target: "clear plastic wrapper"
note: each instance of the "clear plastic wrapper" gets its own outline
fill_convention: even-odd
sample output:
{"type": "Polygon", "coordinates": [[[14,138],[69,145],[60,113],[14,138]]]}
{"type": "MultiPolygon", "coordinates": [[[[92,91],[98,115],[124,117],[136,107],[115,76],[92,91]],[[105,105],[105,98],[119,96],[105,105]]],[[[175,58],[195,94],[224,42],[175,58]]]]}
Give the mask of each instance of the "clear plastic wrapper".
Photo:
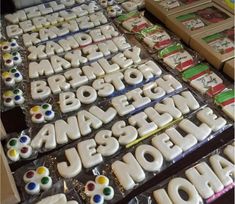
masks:
{"type": "Polygon", "coordinates": [[[234,188],[234,179],[232,175],[232,172],[234,168],[234,160],[232,159],[234,155],[234,139],[223,146],[212,152],[206,156],[195,163],[177,173],[176,175],[163,181],[152,188],[142,193],[131,200],[128,204],[137,204],[156,203],[160,204],[164,203],[179,203],[187,201],[188,202],[192,202],[204,204],[211,203],[228,191],[234,188]],[[192,172],[196,172],[200,169],[202,173],[201,175],[196,173],[196,176],[194,173],[194,178],[192,178],[192,172]],[[208,184],[204,184],[207,180],[215,187],[210,188],[208,184]],[[204,175],[204,182],[200,182],[204,175]],[[198,182],[196,181],[198,178],[198,182]]]}
{"type": "Polygon", "coordinates": [[[119,25],[120,29],[125,33],[129,33],[134,34],[145,28],[146,28],[152,25],[152,24],[149,20],[145,18],[143,12],[134,11],[126,14],[120,15],[120,16],[116,18],[114,22],[118,25],[119,25]]]}
{"type": "Polygon", "coordinates": [[[28,129],[18,133],[20,134],[16,133],[11,134],[3,141],[5,153],[7,157],[10,164],[13,163],[20,161],[27,160],[31,160],[36,158],[37,156],[37,151],[32,148],[30,144],[31,142],[30,134],[30,130],[28,129]]]}
{"type": "MultiPolygon", "coordinates": [[[[62,148],[60,152],[55,152],[37,160],[32,163],[17,170],[14,175],[23,200],[28,200],[38,198],[41,194],[33,194],[33,196],[28,195],[28,188],[24,186],[28,184],[27,179],[23,182],[23,175],[29,170],[35,170],[43,166],[47,168],[47,175],[53,180],[49,187],[53,187],[60,180],[71,178],[78,180],[81,184],[76,186],[78,193],[85,201],[90,200],[92,193],[85,191],[84,186],[90,181],[95,181],[95,175],[105,175],[109,180],[108,185],[112,187],[115,192],[112,199],[107,201],[111,203],[118,201],[133,190],[136,187],[147,181],[160,172],[179,160],[190,152],[196,150],[204,143],[213,138],[222,131],[230,126],[224,119],[214,112],[218,118],[212,120],[211,115],[212,111],[208,106],[200,109],[195,113],[186,116],[187,119],[178,120],[176,124],[161,131],[155,135],[153,135],[144,141],[130,148],[125,148],[120,153],[120,150],[109,156],[107,154],[112,149],[101,151],[104,147],[102,142],[98,140],[98,132],[95,137],[99,144],[96,145],[95,139],[88,139],[84,141],[72,143],[62,148]],[[154,161],[148,162],[144,156],[147,153],[151,155],[155,152],[159,156],[154,157],[154,161]],[[168,140],[175,145],[171,146],[166,145],[168,140]],[[121,162],[123,157],[126,162],[121,162]],[[205,128],[207,125],[207,131],[205,128]],[[115,154],[115,160],[113,157],[115,154]],[[128,175],[132,175],[130,178],[128,175]]],[[[114,139],[112,136],[108,139],[114,139]]],[[[44,192],[42,188],[40,192],[44,192]]],[[[111,144],[105,143],[109,146],[111,144]]]]}

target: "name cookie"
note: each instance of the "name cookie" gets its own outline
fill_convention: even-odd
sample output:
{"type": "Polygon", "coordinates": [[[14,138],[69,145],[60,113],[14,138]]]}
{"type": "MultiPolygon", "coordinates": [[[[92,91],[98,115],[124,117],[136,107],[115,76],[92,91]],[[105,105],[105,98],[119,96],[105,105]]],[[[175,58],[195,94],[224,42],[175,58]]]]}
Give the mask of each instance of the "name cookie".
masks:
{"type": "Polygon", "coordinates": [[[49,171],[46,167],[42,166],[41,166],[34,170],[30,170],[25,173],[23,177],[24,182],[26,183],[25,187],[25,191],[29,194],[33,195],[35,194],[39,194],[41,190],[43,190],[45,191],[52,187],[52,180],[50,176],[49,175],[49,171]]]}
{"type": "Polygon", "coordinates": [[[95,182],[91,181],[88,181],[85,186],[85,194],[90,197],[90,204],[102,204],[106,201],[104,200],[112,200],[112,199],[114,196],[114,191],[112,187],[110,186],[109,185],[109,180],[106,176],[100,175],[95,178],[95,182]]]}
{"type": "Polygon", "coordinates": [[[191,86],[201,93],[204,94],[208,94],[209,96],[213,96],[219,93],[225,89],[225,85],[223,84],[223,80],[216,74],[212,71],[210,69],[208,65],[204,64],[199,64],[183,72],[182,76],[184,80],[189,82],[191,86]]]}
{"type": "Polygon", "coordinates": [[[57,194],[55,195],[49,196],[36,203],[37,204],[78,204],[77,201],[71,200],[73,201],[67,201],[67,199],[65,195],[66,194],[59,193],[61,194],[57,194]]]}
{"type": "Polygon", "coordinates": [[[42,123],[44,122],[53,120],[53,119],[55,115],[54,111],[52,110],[52,106],[50,104],[46,103],[39,106],[35,106],[30,109],[30,113],[32,117],[33,118],[31,118],[34,123],[42,123]]]}
{"type": "MultiPolygon", "coordinates": [[[[81,30],[84,30],[94,28],[94,27],[102,25],[108,22],[107,18],[105,16],[102,12],[99,11],[89,15],[80,17],[66,22],[64,22],[60,23],[62,24],[49,26],[48,28],[42,28],[37,31],[33,31],[32,26],[33,28],[32,24],[27,25],[27,28],[24,29],[32,30],[32,33],[25,33],[24,35],[23,30],[18,26],[20,25],[10,25],[6,27],[6,32],[8,36],[8,37],[12,37],[16,36],[23,34],[23,36],[23,39],[32,38],[35,40],[35,38],[39,38],[40,42],[49,40],[50,39],[54,39],[68,34],[77,32],[81,30]]],[[[37,43],[39,43],[38,40],[37,43]]]]}
{"type": "Polygon", "coordinates": [[[70,7],[77,3],[78,4],[84,3],[86,1],[82,0],[70,1],[58,0],[60,1],[53,1],[35,6],[30,7],[20,10],[19,10],[14,13],[5,15],[4,18],[9,22],[14,24],[29,19],[40,16],[49,14],[55,12],[59,10],[62,10],[68,7],[70,7]]]}
{"type": "Polygon", "coordinates": [[[18,161],[21,158],[25,158],[23,159],[29,158],[32,154],[32,147],[30,145],[31,140],[27,135],[23,135],[18,138],[14,138],[10,139],[7,143],[7,147],[8,151],[7,152],[7,156],[10,160],[14,161],[18,161]]]}
{"type": "Polygon", "coordinates": [[[234,115],[235,109],[235,102],[234,89],[230,90],[226,90],[219,94],[215,96],[215,103],[221,107],[223,112],[233,120],[235,120],[235,113],[234,115]]]}
{"type": "Polygon", "coordinates": [[[22,60],[21,56],[19,52],[14,52],[10,53],[7,53],[3,54],[3,57],[4,65],[8,67],[13,67],[13,66],[21,64],[22,60]]]}
{"type": "Polygon", "coordinates": [[[173,69],[176,69],[181,72],[185,70],[194,65],[194,61],[192,56],[185,50],[181,44],[174,44],[165,48],[159,52],[159,57],[163,59],[163,62],[173,69]]]}
{"type": "Polygon", "coordinates": [[[25,99],[24,98],[23,93],[21,89],[16,89],[12,90],[8,90],[3,93],[3,102],[4,106],[9,107],[15,107],[16,105],[20,105],[24,103],[25,99]]]}
{"type": "Polygon", "coordinates": [[[122,7],[128,12],[134,11],[143,6],[144,2],[143,0],[132,0],[130,1],[126,1],[121,4],[122,7]]]}
{"type": "Polygon", "coordinates": [[[180,2],[177,0],[161,0],[159,1],[158,1],[160,6],[164,7],[166,10],[169,10],[180,6],[180,2]]]}
{"type": "Polygon", "coordinates": [[[6,86],[15,86],[15,85],[23,80],[23,77],[19,70],[16,68],[12,68],[8,71],[6,71],[2,73],[2,78],[6,86]]]}

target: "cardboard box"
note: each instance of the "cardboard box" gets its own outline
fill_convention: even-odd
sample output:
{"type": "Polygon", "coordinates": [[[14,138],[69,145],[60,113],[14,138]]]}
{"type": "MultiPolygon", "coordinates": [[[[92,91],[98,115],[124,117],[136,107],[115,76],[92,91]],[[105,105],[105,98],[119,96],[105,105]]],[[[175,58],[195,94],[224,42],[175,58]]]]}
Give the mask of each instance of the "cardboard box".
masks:
{"type": "MultiPolygon", "coordinates": [[[[224,62],[234,57],[234,50],[229,50],[228,48],[228,52],[223,54],[217,51],[204,40],[205,38],[206,37],[212,41],[216,39],[218,35],[214,35],[229,29],[233,28],[233,22],[229,22],[229,23],[223,25],[217,28],[212,29],[208,31],[202,33],[198,35],[193,36],[191,40],[190,41],[190,46],[195,50],[200,53],[203,57],[209,61],[212,65],[218,69],[221,69],[223,65],[224,62]]],[[[228,42],[233,42],[233,41],[229,39],[228,38],[228,42]]],[[[214,41],[214,43],[217,42],[219,41],[214,41]]],[[[231,44],[234,45],[233,43],[231,44]]]]}
{"type": "Polygon", "coordinates": [[[235,59],[234,58],[230,60],[225,62],[223,69],[223,72],[227,75],[234,80],[234,74],[235,66],[234,68],[235,59]]]}
{"type": "Polygon", "coordinates": [[[4,139],[6,136],[6,132],[1,119],[0,120],[0,140],[4,139]]]}
{"type": "MultiPolygon", "coordinates": [[[[228,4],[228,3],[225,2],[225,0],[214,0],[212,1],[216,3],[227,10],[233,14],[234,14],[234,8],[230,7],[228,4]]],[[[233,4],[233,7],[234,7],[234,3],[229,3],[232,4],[233,4]]]]}
{"type": "Polygon", "coordinates": [[[146,9],[150,12],[160,20],[161,20],[164,24],[169,15],[172,15],[183,11],[200,5],[211,2],[213,0],[198,0],[194,2],[190,3],[187,4],[179,1],[181,5],[174,8],[168,9],[160,4],[163,2],[167,2],[164,0],[145,0],[145,5],[146,9]]]}
{"type": "MultiPolygon", "coordinates": [[[[192,8],[182,12],[172,15],[168,16],[167,20],[166,21],[166,26],[174,32],[188,44],[189,44],[190,40],[193,36],[197,35],[216,27],[223,26],[223,25],[233,21],[234,16],[229,12],[225,9],[222,8],[218,5],[212,2],[210,3],[204,4],[200,6],[192,8]],[[212,13],[213,14],[219,15],[219,12],[220,11],[221,12],[227,17],[226,19],[221,21],[212,23],[208,21],[204,18],[199,17],[195,12],[199,12],[203,9],[210,9],[208,8],[213,7],[218,10],[220,10],[212,13]],[[194,30],[191,30],[187,28],[184,24],[185,24],[192,27],[192,24],[189,25],[188,24],[192,22],[192,20],[194,24],[196,22],[197,29],[196,30],[194,25],[194,30]]],[[[214,20],[214,21],[219,18],[217,16],[214,20]]],[[[206,17],[209,15],[203,15],[206,17]]]]}
{"type": "Polygon", "coordinates": [[[1,143],[0,145],[0,157],[1,175],[1,204],[15,204],[20,202],[20,197],[16,187],[15,182],[13,177],[5,155],[1,143]]]}

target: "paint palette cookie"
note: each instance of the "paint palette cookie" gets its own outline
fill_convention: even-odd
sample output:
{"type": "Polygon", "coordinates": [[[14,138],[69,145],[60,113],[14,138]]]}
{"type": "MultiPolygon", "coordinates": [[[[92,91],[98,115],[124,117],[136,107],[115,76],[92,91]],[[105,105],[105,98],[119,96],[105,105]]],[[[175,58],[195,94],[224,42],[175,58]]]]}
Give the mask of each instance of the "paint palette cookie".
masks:
{"type": "Polygon", "coordinates": [[[12,161],[17,161],[21,158],[25,158],[23,159],[29,158],[32,154],[32,147],[30,145],[31,140],[29,136],[25,135],[23,135],[18,138],[11,138],[7,143],[7,149],[8,149],[7,153],[7,157],[12,161]]]}
{"type": "Polygon", "coordinates": [[[52,187],[52,180],[50,176],[49,175],[49,170],[45,166],[41,166],[34,170],[30,170],[25,173],[23,179],[26,184],[25,187],[25,189],[27,193],[32,195],[40,193],[41,189],[45,191],[52,187]]]}
{"type": "Polygon", "coordinates": [[[11,53],[7,53],[3,54],[2,58],[3,56],[4,65],[8,67],[12,67],[16,65],[19,65],[22,61],[22,60],[21,56],[19,52],[13,52],[11,53]]]}
{"type": "Polygon", "coordinates": [[[21,89],[16,89],[12,90],[8,90],[3,93],[3,102],[4,106],[9,107],[15,107],[16,105],[20,105],[24,103],[25,99],[24,98],[23,93],[21,89]]]}
{"type": "Polygon", "coordinates": [[[11,69],[2,73],[2,78],[6,86],[13,86],[17,83],[21,82],[23,79],[23,77],[20,71],[16,68],[11,68],[11,69]]]}
{"type": "Polygon", "coordinates": [[[32,117],[31,118],[34,123],[42,123],[47,121],[51,121],[54,118],[55,114],[53,110],[52,111],[52,106],[50,104],[46,103],[40,106],[38,105],[34,106],[30,109],[30,113],[32,117]]]}
{"type": "Polygon", "coordinates": [[[116,17],[122,14],[122,12],[123,12],[121,7],[118,5],[111,5],[113,6],[108,6],[107,8],[107,12],[109,17],[116,17]]]}
{"type": "Polygon", "coordinates": [[[85,194],[90,197],[91,197],[90,202],[90,204],[103,204],[105,200],[112,200],[114,196],[114,191],[112,187],[110,186],[109,185],[109,180],[106,176],[100,175],[96,177],[95,182],[93,181],[88,181],[85,186],[85,194]]]}

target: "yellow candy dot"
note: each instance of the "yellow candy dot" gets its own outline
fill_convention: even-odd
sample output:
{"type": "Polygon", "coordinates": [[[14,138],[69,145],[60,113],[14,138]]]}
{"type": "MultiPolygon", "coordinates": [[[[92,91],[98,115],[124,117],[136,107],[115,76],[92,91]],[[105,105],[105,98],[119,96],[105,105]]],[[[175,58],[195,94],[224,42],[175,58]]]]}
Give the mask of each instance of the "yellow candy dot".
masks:
{"type": "Polygon", "coordinates": [[[8,42],[6,41],[2,41],[1,43],[0,41],[0,46],[4,46],[8,44],[8,42]]]}
{"type": "Polygon", "coordinates": [[[31,111],[35,112],[39,112],[40,110],[40,106],[35,106],[31,108],[31,111]]]}
{"type": "Polygon", "coordinates": [[[45,174],[46,172],[46,171],[45,167],[40,167],[37,169],[37,173],[40,174],[45,174]]]}
{"type": "Polygon", "coordinates": [[[13,58],[11,57],[13,56],[9,53],[5,53],[3,56],[4,61],[5,60],[13,58]]]}
{"type": "Polygon", "coordinates": [[[99,176],[97,180],[98,183],[101,184],[105,184],[107,182],[107,178],[103,176],[99,176]]]}
{"type": "Polygon", "coordinates": [[[17,151],[14,149],[13,149],[9,151],[9,154],[11,157],[15,157],[17,155],[17,151]]]}
{"type": "Polygon", "coordinates": [[[13,92],[9,90],[9,91],[4,92],[4,96],[7,97],[11,97],[13,94],[13,92]]]}
{"type": "Polygon", "coordinates": [[[8,72],[3,72],[2,75],[3,79],[4,78],[10,77],[10,73],[8,72]]]}

